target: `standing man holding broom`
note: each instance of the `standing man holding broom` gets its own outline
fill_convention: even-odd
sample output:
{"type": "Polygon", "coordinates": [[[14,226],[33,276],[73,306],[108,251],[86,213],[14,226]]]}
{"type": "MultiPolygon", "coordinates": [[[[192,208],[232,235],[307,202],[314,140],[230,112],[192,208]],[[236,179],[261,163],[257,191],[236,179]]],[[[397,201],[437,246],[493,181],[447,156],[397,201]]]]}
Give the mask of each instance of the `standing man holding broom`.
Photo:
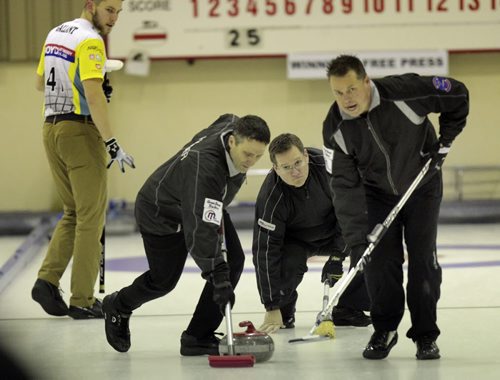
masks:
{"type": "Polygon", "coordinates": [[[440,297],[441,269],[437,261],[436,242],[439,209],[442,196],[442,177],[440,169],[453,141],[465,126],[469,108],[468,91],[462,83],[451,78],[437,77],[421,77],[415,73],[370,80],[361,61],[354,56],[342,55],[331,61],[328,67],[328,78],[335,100],[324,121],[323,134],[326,167],[331,179],[335,209],[347,244],[352,248],[351,261],[358,261],[368,245],[366,236],[377,224],[382,222],[409,187],[428,159],[432,158],[429,172],[409,199],[369,257],[371,261],[365,265],[365,278],[371,301],[371,315],[374,331],[363,353],[366,359],[384,359],[398,340],[397,329],[403,317],[405,302],[405,292],[403,287],[404,239],[408,253],[408,279],[406,296],[411,316],[411,326],[406,335],[417,344],[416,358],[420,360],[441,358],[436,340],[440,333],[437,323],[437,303],[440,297]],[[431,113],[440,113],[439,139],[432,124],[426,116],[431,113]]]}
{"type": "Polygon", "coordinates": [[[258,116],[248,115],[240,118],[232,114],[225,114],[197,134],[179,151],[152,173],[139,192],[135,205],[135,216],[143,241],[149,269],[126,287],[105,297],[103,301],[103,310],[105,314],[105,330],[108,343],[119,352],[127,352],[131,345],[129,323],[131,313],[145,303],[166,295],[174,289],[182,274],[188,252],[202,271],[202,276],[206,283],[187,329],[182,333],[180,341],[180,352],[182,356],[219,355],[219,339],[213,334],[222,321],[226,304],[230,301],[234,304],[234,291],[243,270],[245,257],[236,231],[226,208],[232,201],[246,179],[246,173],[263,155],[271,137],[267,123],[258,116]],[[228,262],[223,258],[220,241],[220,227],[223,222],[228,262]]]}

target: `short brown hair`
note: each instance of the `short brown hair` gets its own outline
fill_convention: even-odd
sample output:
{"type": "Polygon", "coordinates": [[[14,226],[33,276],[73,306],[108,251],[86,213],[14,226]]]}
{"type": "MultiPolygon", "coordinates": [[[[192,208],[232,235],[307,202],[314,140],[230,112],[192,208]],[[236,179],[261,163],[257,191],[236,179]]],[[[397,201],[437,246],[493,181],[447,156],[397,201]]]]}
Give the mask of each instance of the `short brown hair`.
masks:
{"type": "Polygon", "coordinates": [[[358,79],[364,79],[367,75],[363,64],[361,60],[355,56],[347,55],[340,55],[329,63],[327,67],[327,74],[328,78],[332,76],[338,77],[342,77],[346,75],[352,69],[356,74],[358,79]]]}
{"type": "Polygon", "coordinates": [[[274,138],[270,144],[269,149],[270,158],[273,164],[276,165],[276,154],[284,153],[290,149],[294,146],[298,148],[300,152],[304,152],[304,146],[300,138],[293,134],[289,133],[283,133],[274,138]]]}
{"type": "Polygon", "coordinates": [[[261,118],[257,116],[253,115],[247,115],[238,119],[234,124],[233,134],[236,140],[237,145],[245,139],[254,140],[264,143],[266,146],[270,140],[270,131],[268,126],[266,122],[261,118]]]}

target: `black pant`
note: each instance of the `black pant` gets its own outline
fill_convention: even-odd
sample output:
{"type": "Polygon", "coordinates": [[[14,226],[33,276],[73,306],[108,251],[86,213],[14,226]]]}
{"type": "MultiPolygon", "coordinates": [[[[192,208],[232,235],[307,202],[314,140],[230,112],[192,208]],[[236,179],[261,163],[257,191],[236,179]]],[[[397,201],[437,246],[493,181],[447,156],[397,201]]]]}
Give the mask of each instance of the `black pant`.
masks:
{"type": "MultiPolygon", "coordinates": [[[[298,297],[297,288],[303,279],[304,273],[308,271],[307,262],[307,258],[317,255],[320,250],[295,242],[288,241],[284,244],[283,249],[281,271],[281,280],[282,304],[280,308],[284,321],[295,313],[295,305],[298,297]]],[[[354,309],[355,310],[369,310],[370,304],[368,295],[363,275],[361,274],[355,277],[339,300],[338,307],[354,309]]]]}
{"type": "MultiPolygon", "coordinates": [[[[404,252],[403,239],[406,244],[408,255],[407,303],[411,314],[412,325],[406,335],[413,340],[423,336],[437,337],[440,333],[436,323],[436,309],[440,294],[440,286],[442,278],[441,268],[438,263],[436,249],[437,227],[440,203],[442,198],[442,181],[440,173],[432,177],[430,181],[415,191],[372,253],[370,263],[365,270],[365,277],[372,304],[371,317],[375,330],[396,330],[403,316],[405,303],[405,294],[403,286],[403,274],[404,252]]],[[[378,223],[382,223],[399,200],[399,197],[376,193],[367,189],[366,193],[369,224],[371,229],[378,223]]]]}
{"type": "MultiPolygon", "coordinates": [[[[123,312],[131,312],[147,302],[165,295],[174,289],[182,273],[188,253],[186,247],[183,231],[165,236],[156,236],[143,233],[142,236],[146,254],[150,269],[134,280],[131,285],[120,290],[116,302],[117,309],[123,312]]],[[[220,324],[223,318],[218,306],[213,300],[213,285],[207,282],[200,296],[197,306],[187,330],[187,334],[202,338],[212,335],[220,324]]],[[[239,238],[228,214],[224,211],[224,224],[228,263],[230,270],[230,280],[234,289],[237,284],[243,271],[245,256],[239,238]]]]}

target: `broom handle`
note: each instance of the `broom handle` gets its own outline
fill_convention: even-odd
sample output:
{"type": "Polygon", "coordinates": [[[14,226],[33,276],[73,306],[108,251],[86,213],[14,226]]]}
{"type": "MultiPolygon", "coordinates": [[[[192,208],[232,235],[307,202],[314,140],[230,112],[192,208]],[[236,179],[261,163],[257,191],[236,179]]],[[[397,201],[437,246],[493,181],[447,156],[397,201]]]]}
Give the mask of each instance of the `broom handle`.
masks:
{"type": "Polygon", "coordinates": [[[99,265],[99,293],[105,293],[105,263],[106,239],[105,224],[104,224],[100,240],[101,246],[101,253],[99,265]]]}
{"type": "Polygon", "coordinates": [[[227,336],[228,354],[231,355],[235,355],[233,340],[232,321],[230,302],[228,302],[225,307],[225,316],[226,322],[227,336]]]}
{"type": "MultiPolygon", "coordinates": [[[[346,277],[339,285],[331,299],[328,305],[328,307],[321,312],[321,321],[325,319],[327,315],[331,313],[333,308],[338,302],[340,297],[356,275],[362,268],[364,259],[370,255],[407,201],[421,181],[428,172],[432,159],[429,159],[414,180],[395,207],[391,211],[382,224],[378,224],[373,228],[372,232],[368,234],[367,239],[370,243],[357,263],[356,266],[350,269],[346,277]]],[[[315,325],[311,330],[313,331],[317,325],[315,325]]]]}
{"type": "Polygon", "coordinates": [[[323,301],[323,305],[322,310],[324,310],[327,308],[329,301],[329,292],[330,286],[328,282],[326,281],[325,280],[324,286],[323,301]]]}
{"type": "MultiPolygon", "coordinates": [[[[225,307],[225,317],[226,323],[227,337],[228,355],[235,355],[234,345],[233,338],[232,319],[231,310],[231,304],[229,300],[225,307]]],[[[224,229],[223,220],[221,222],[221,252],[224,260],[227,262],[227,250],[225,240],[225,233],[224,229]]]]}

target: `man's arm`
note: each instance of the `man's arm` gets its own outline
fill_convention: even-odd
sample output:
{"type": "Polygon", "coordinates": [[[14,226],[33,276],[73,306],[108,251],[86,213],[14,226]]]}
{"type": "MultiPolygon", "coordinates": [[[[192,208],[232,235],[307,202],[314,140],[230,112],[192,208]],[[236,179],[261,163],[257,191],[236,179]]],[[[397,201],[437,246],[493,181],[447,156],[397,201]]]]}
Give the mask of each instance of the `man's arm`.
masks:
{"type": "Polygon", "coordinates": [[[332,116],[330,112],[325,121],[323,127],[323,147],[326,171],[330,179],[329,183],[336,215],[344,238],[346,242],[351,248],[357,245],[366,244],[366,236],[368,232],[368,222],[366,214],[366,204],[364,188],[361,178],[356,166],[354,157],[348,152],[340,130],[333,128],[332,116]],[[337,143],[336,138],[341,142],[344,142],[342,146],[337,143]]]}
{"type": "Polygon", "coordinates": [[[117,162],[121,171],[125,172],[124,163],[131,167],[135,168],[133,157],[129,155],[122,149],[113,135],[110,124],[106,98],[102,86],[102,78],[90,78],[83,81],[83,84],[85,95],[92,119],[105,143],[106,149],[110,155],[111,159],[107,167],[109,168],[115,160],[117,162]]]}
{"type": "Polygon", "coordinates": [[[258,330],[268,333],[274,333],[284,325],[280,309],[281,303],[281,271],[283,250],[282,250],[286,226],[286,207],[281,189],[275,182],[275,174],[270,172],[264,181],[257,197],[252,251],[257,281],[257,285],[261,301],[265,305],[266,312],[263,323],[258,330]]]}
{"type": "Polygon", "coordinates": [[[42,50],[38,64],[36,72],[35,85],[36,90],[43,92],[45,87],[44,74],[45,67],[44,69],[45,53],[45,44],[42,50]]]}
{"type": "Polygon", "coordinates": [[[106,141],[113,137],[113,135],[110,124],[106,98],[102,88],[102,79],[98,78],[92,78],[83,81],[83,85],[86,99],[89,107],[92,119],[100,133],[104,141],[106,141]]]}
{"type": "Polygon", "coordinates": [[[174,175],[182,180],[182,187],[179,191],[182,213],[182,224],[187,248],[195,262],[202,271],[202,278],[212,282],[214,272],[220,271],[229,273],[226,263],[222,256],[219,233],[223,215],[223,196],[226,184],[225,178],[226,174],[217,159],[208,156],[200,157],[202,153],[196,149],[191,149],[187,155],[176,166],[174,175]]]}
{"type": "Polygon", "coordinates": [[[450,146],[458,134],[462,131],[466,124],[466,119],[469,112],[469,95],[468,90],[464,84],[452,78],[440,77],[420,76],[413,74],[401,75],[401,80],[404,85],[405,92],[405,96],[409,98],[407,102],[410,107],[418,114],[422,116],[426,116],[430,113],[439,113],[439,141],[446,146],[450,146]]]}
{"type": "Polygon", "coordinates": [[[281,274],[282,249],[286,226],[286,208],[280,187],[276,185],[274,179],[275,173],[270,173],[266,178],[259,192],[256,203],[255,212],[255,219],[252,250],[258,289],[261,299],[267,310],[279,308],[281,300],[280,292],[281,288],[280,278],[281,274]]]}

